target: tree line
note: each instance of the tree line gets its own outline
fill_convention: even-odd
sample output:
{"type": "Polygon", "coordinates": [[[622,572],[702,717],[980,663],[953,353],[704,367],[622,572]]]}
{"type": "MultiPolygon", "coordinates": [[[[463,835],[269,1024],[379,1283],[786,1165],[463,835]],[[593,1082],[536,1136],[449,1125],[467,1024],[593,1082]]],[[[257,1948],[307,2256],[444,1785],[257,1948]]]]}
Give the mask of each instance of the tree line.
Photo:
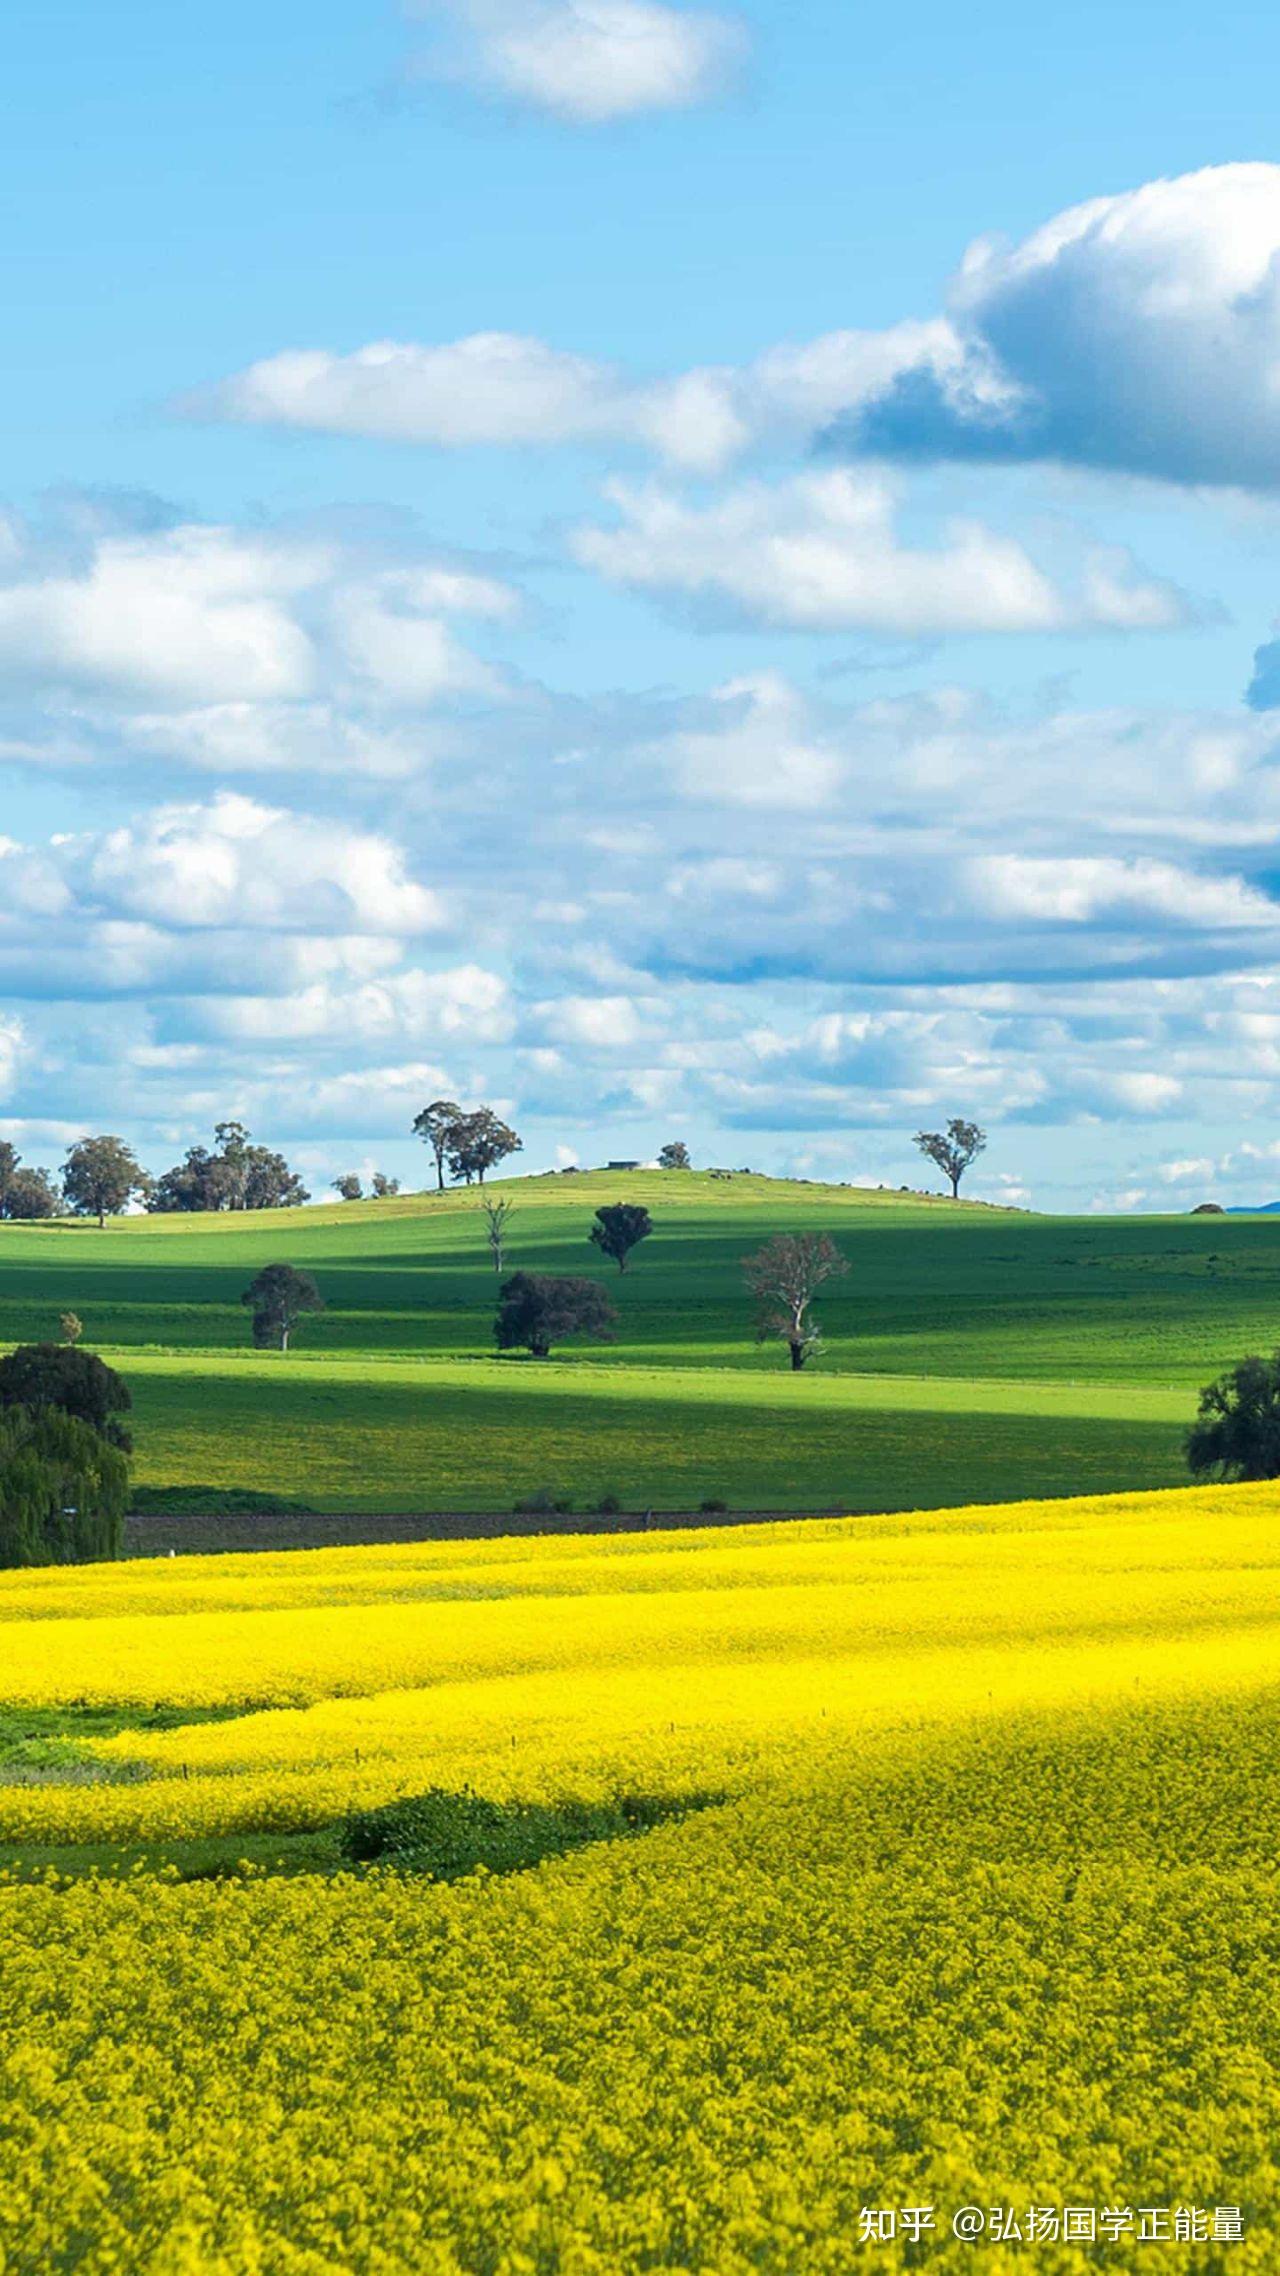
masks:
{"type": "MultiPolygon", "coordinates": [[[[57,1178],[44,1169],[26,1165],[10,1140],[0,1140],[0,1220],[29,1221],[50,1219],[63,1212],[97,1219],[99,1226],[137,1204],[154,1214],[276,1210],[300,1206],[312,1198],[301,1177],[280,1153],[254,1141],[242,1122],[230,1120],[215,1125],[213,1146],[191,1145],[180,1162],[157,1178],[151,1175],[122,1138],[106,1133],[78,1140],[70,1149],[57,1178]]],[[[466,1110],[450,1099],[430,1102],[414,1119],[411,1130],[427,1144],[435,1164],[438,1190],[444,1191],[449,1179],[483,1187],[487,1173],[524,1149],[520,1135],[490,1105],[466,1110]]],[[[947,1176],[954,1199],[969,1165],[986,1149],[986,1135],[976,1123],[953,1117],[942,1132],[917,1132],[914,1144],[947,1176]]],[[[662,1170],[688,1170],[693,1164],[684,1141],[672,1141],[662,1147],[657,1163],[662,1170]]],[[[333,1189],[348,1202],[366,1198],[360,1175],[347,1171],[333,1181],[333,1189]]],[[[389,1198],[400,1192],[399,1181],[379,1171],[371,1175],[369,1198],[389,1198]]]]}

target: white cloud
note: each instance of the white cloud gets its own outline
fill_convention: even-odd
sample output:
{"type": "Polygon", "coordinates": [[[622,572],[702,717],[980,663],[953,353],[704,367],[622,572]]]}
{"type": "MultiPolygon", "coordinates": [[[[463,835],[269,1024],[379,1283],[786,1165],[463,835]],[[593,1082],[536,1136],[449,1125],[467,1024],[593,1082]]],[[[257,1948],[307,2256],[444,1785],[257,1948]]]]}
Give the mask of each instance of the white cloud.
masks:
{"type": "Polygon", "coordinates": [[[719,92],[743,51],[743,35],[736,21],[704,10],[658,4],[658,0],[420,0],[415,13],[444,21],[444,38],[414,62],[424,76],[462,81],[491,98],[539,110],[575,124],[596,125],[645,112],[691,107],[719,92]]]}
{"type": "Polygon", "coordinates": [[[21,683],[57,681],[73,687],[104,687],[187,702],[226,697],[275,699],[308,695],[318,672],[313,644],[292,613],[293,599],[327,574],[329,560],[324,549],[255,540],[226,529],[190,525],[163,534],[104,536],[84,568],[46,569],[34,551],[19,551],[0,577],[0,675],[21,683]]]}
{"type": "Polygon", "coordinates": [[[863,629],[898,635],[992,631],[1047,631],[1083,626],[1172,626],[1185,620],[1185,606],[1171,588],[1142,580],[1130,562],[1123,573],[1112,556],[1104,576],[1086,558],[1082,588],[1073,595],[1056,588],[1019,543],[975,522],[951,522],[936,547],[906,546],[895,528],[896,494],[880,476],[833,468],[776,484],[747,483],[706,506],[692,505],[661,487],[610,483],[607,493],[622,517],[615,527],[580,529],[573,543],[578,560],[615,583],[666,592],[716,596],[758,621],[800,629],[863,629]]]}
{"type": "Polygon", "coordinates": [[[678,730],[660,750],[680,796],[732,805],[776,809],[813,809],[828,806],[848,766],[844,754],[823,747],[807,733],[807,708],[795,690],[777,674],[761,673],[730,682],[715,692],[712,701],[713,716],[707,728],[678,730]]]}
{"type": "Polygon", "coordinates": [[[226,927],[414,935],[438,929],[444,918],[438,897],[407,877],[402,852],[384,838],[272,808],[225,791],[207,805],[172,805],[71,849],[88,894],[111,913],[181,930],[226,927]]]}
{"type": "Polygon", "coordinates": [[[1068,208],[1015,247],[993,237],[972,245],[952,286],[949,312],[957,353],[893,380],[879,405],[852,433],[864,446],[916,455],[1055,459],[1186,483],[1272,488],[1280,481],[1280,165],[1258,162],[1209,168],[1068,208]]]}
{"type": "Polygon", "coordinates": [[[969,877],[977,900],[984,909],[999,918],[1079,925],[1101,924],[1121,918],[1152,917],[1177,927],[1276,928],[1280,923],[1280,904],[1234,875],[1201,876],[1166,862],[1108,857],[1050,858],[1000,854],[980,857],[969,866],[969,877]]]}
{"type": "Polygon", "coordinates": [[[14,1085],[20,1061],[27,1048],[26,1030],[21,1019],[14,1015],[0,1013],[0,1095],[7,1096],[14,1085]]]}
{"type": "Polygon", "coordinates": [[[223,381],[180,397],[176,407],[187,415],[455,449],[487,445],[552,447],[569,444],[640,448],[690,472],[717,473],[755,444],[772,440],[801,445],[814,428],[879,395],[898,373],[924,367],[947,371],[963,362],[963,351],[947,321],[903,322],[881,332],[845,330],[804,343],[778,345],[744,367],[711,366],[645,379],[602,360],[556,348],[534,337],[491,330],[436,344],[378,341],[342,355],[326,349],[289,350],[264,358],[223,381]]]}
{"type": "Polygon", "coordinates": [[[501,975],[470,965],[442,970],[409,969],[352,988],[321,981],[289,995],[227,997],[208,1001],[199,1016],[202,1031],[245,1041],[336,1042],[351,1048],[461,1038],[470,1043],[503,1043],[512,1036],[513,1020],[508,988],[501,975]]]}

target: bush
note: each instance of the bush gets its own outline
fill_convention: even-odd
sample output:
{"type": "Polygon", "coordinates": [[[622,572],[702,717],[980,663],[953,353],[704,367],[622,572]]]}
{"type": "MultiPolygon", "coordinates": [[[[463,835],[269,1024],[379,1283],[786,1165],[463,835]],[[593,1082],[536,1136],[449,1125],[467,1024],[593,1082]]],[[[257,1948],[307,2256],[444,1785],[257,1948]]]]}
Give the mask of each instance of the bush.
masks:
{"type": "Polygon", "coordinates": [[[125,1456],[87,1423],[53,1408],[37,1413],[16,1407],[0,1414],[0,1568],[110,1560],[121,1555],[128,1492],[128,1466],[125,1456]]]}
{"type": "Polygon", "coordinates": [[[713,1497],[704,1499],[699,1506],[700,1513],[710,1515],[727,1514],[729,1505],[722,1499],[713,1497]]]}
{"type": "Polygon", "coordinates": [[[1195,1477],[1215,1476],[1225,1480],[1267,1480],[1280,1476],[1280,1349],[1267,1358],[1251,1354],[1201,1391],[1197,1420],[1186,1436],[1186,1458],[1195,1477]]]}
{"type": "Polygon", "coordinates": [[[467,1789],[457,1792],[436,1788],[417,1796],[351,1814],[340,1837],[343,1854],[352,1862],[382,1864],[447,1882],[482,1868],[497,1874],[525,1870],[545,1859],[591,1842],[644,1832],[672,1817],[723,1798],[716,1794],[675,1799],[643,1795],[623,1795],[596,1802],[565,1801],[542,1804],[512,1800],[497,1802],[467,1789]]]}
{"type": "Polygon", "coordinates": [[[606,1493],[597,1504],[595,1514],[602,1516],[616,1516],[622,1513],[622,1503],[619,1497],[613,1493],[606,1493]]]}
{"type": "Polygon", "coordinates": [[[573,1514],[573,1500],[554,1487],[547,1486],[535,1490],[514,1503],[513,1514],[545,1515],[560,1514],[573,1514]]]}

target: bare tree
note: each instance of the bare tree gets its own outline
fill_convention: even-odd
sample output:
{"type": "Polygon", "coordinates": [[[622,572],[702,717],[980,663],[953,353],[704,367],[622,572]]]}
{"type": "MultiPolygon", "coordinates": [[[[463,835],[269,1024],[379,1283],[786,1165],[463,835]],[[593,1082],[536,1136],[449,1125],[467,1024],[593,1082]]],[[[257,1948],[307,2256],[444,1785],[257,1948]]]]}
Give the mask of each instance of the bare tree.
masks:
{"type": "Polygon", "coordinates": [[[985,1132],[975,1123],[959,1118],[951,1118],[944,1132],[917,1132],[914,1143],[949,1179],[953,1199],[958,1199],[961,1179],[971,1164],[986,1148],[987,1140],[985,1132]]]}
{"type": "Polygon", "coordinates": [[[829,1279],[848,1273],[848,1261],[826,1234],[812,1233],[796,1235],[774,1235],[757,1251],[743,1260],[744,1281],[757,1302],[757,1342],[777,1337],[788,1343],[792,1370],[798,1372],[821,1347],[820,1331],[810,1309],[817,1288],[829,1279]]]}
{"type": "Polygon", "coordinates": [[[509,1200],[486,1195],[481,1204],[482,1213],[486,1221],[486,1238],[491,1251],[495,1273],[501,1274],[504,1264],[505,1245],[510,1221],[515,1211],[515,1205],[509,1200]]]}

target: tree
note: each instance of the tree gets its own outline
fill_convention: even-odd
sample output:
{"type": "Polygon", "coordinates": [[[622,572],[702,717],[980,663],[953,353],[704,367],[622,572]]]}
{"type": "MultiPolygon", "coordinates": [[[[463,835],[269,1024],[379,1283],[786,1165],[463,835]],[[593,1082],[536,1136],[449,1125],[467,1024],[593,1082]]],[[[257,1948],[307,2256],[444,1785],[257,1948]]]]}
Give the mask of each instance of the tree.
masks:
{"type": "Polygon", "coordinates": [[[509,1199],[486,1196],[481,1204],[482,1213],[486,1221],[486,1238],[491,1251],[495,1272],[500,1274],[503,1268],[505,1244],[510,1221],[515,1212],[515,1206],[509,1199]]]}
{"type": "Polygon", "coordinates": [[[817,1288],[829,1279],[848,1273],[848,1262],[827,1234],[775,1235],[742,1262],[744,1279],[757,1304],[757,1342],[779,1337],[788,1344],[792,1369],[799,1372],[821,1346],[820,1332],[810,1310],[817,1288]]]}
{"type": "Polygon", "coordinates": [[[500,1350],[527,1349],[536,1358],[547,1358],[553,1345],[572,1336],[585,1335],[597,1341],[612,1341],[617,1312],[606,1291],[596,1282],[586,1278],[517,1272],[501,1285],[494,1337],[500,1350]]]}
{"type": "Polygon", "coordinates": [[[449,1153],[455,1128],[463,1120],[463,1111],[456,1102],[442,1099],[431,1103],[416,1116],[412,1126],[414,1133],[427,1143],[433,1154],[437,1170],[438,1190],[443,1191],[445,1186],[445,1163],[449,1153]]]}
{"type": "Polygon", "coordinates": [[[668,1143],[663,1146],[658,1157],[658,1167],[663,1170],[689,1170],[692,1166],[691,1156],[686,1144],[677,1141],[668,1143]]]}
{"type": "Polygon", "coordinates": [[[241,1302],[252,1309],[254,1347],[288,1351],[290,1334],[303,1314],[321,1312],[325,1306],[313,1277],[286,1264],[272,1264],[261,1269],[242,1296],[241,1302]]]}
{"type": "Polygon", "coordinates": [[[0,1411],[19,1406],[35,1414],[57,1409],[92,1428],[110,1445],[127,1454],[133,1449],[129,1431],[115,1418],[133,1407],[127,1383],[96,1355],[67,1344],[44,1343],[19,1347],[0,1360],[0,1411]]]}
{"type": "Polygon", "coordinates": [[[83,1334],[83,1325],[78,1315],[73,1310],[61,1313],[59,1322],[65,1346],[73,1346],[79,1343],[83,1334]]]}
{"type": "Polygon", "coordinates": [[[1263,1480],[1280,1477],[1280,1354],[1278,1350],[1269,1358],[1250,1354],[1201,1391],[1197,1418],[1186,1437],[1186,1458],[1193,1476],[1238,1480],[1263,1480]]]}
{"type": "Polygon", "coordinates": [[[604,1205],[595,1212],[596,1218],[588,1237],[605,1255],[617,1262],[619,1272],[625,1272],[628,1253],[652,1233],[654,1228],[647,1208],[640,1204],[604,1205]]]}
{"type": "Polygon", "coordinates": [[[90,1424],[52,1407],[39,1412],[20,1405],[0,1414],[0,1568],[113,1559],[121,1554],[128,1493],[128,1465],[124,1452],[107,1442],[90,1424]]]}
{"type": "Polygon", "coordinates": [[[226,1121],[215,1126],[216,1152],[199,1145],[189,1148],[184,1161],[157,1180],[147,1205],[155,1212],[248,1211],[301,1205],[310,1198],[307,1190],[281,1154],[253,1143],[243,1124],[226,1121]]]}
{"type": "Polygon", "coordinates": [[[393,1197],[400,1193],[400,1181],[377,1170],[373,1175],[371,1181],[372,1196],[377,1199],[393,1197]]]}
{"type": "Polygon", "coordinates": [[[16,1170],[8,1184],[4,1204],[0,1214],[11,1220],[28,1222],[52,1219],[59,1211],[59,1196],[47,1172],[40,1169],[23,1167],[16,1170]]]}
{"type": "Polygon", "coordinates": [[[363,1187],[360,1177],[355,1173],[345,1173],[332,1181],[333,1188],[344,1201],[360,1201],[363,1197],[363,1187]]]}
{"type": "Polygon", "coordinates": [[[943,1173],[950,1182],[953,1199],[958,1199],[961,1180],[970,1165],[986,1148],[987,1136],[978,1125],[960,1118],[951,1118],[944,1132],[921,1132],[916,1135],[914,1143],[943,1173]]]}
{"type": "Polygon", "coordinates": [[[500,1119],[491,1108],[482,1107],[473,1113],[461,1116],[454,1124],[448,1146],[449,1167],[455,1177],[462,1177],[469,1186],[473,1181],[483,1185],[486,1171],[514,1153],[523,1150],[522,1141],[512,1128],[500,1119]]]}
{"type": "Polygon", "coordinates": [[[70,1149],[62,1173],[64,1199],[75,1214],[96,1216],[101,1229],[108,1215],[120,1215],[134,1196],[146,1197],[152,1182],[129,1147],[116,1136],[104,1135],[81,1140],[70,1149]]]}
{"type": "Polygon", "coordinates": [[[0,1140],[0,1217],[7,1215],[7,1198],[13,1179],[17,1174],[21,1158],[13,1144],[7,1140],[0,1140]]]}

